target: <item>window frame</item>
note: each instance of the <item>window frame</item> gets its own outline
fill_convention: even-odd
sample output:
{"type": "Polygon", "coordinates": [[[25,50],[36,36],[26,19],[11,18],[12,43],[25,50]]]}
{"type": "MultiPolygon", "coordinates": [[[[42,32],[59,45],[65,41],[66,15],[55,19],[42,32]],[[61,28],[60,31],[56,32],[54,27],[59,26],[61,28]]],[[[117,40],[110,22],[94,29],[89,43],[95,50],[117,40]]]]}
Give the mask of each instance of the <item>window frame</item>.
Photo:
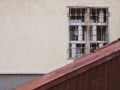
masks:
{"type": "MultiPolygon", "coordinates": [[[[68,34],[67,32],[68,39],[66,40],[68,40],[67,47],[67,56],[68,60],[73,60],[79,57],[70,57],[69,53],[70,54],[69,46],[70,42],[70,38],[69,33],[70,33],[69,28],[70,25],[69,22],[70,18],[69,20],[69,9],[72,8],[98,8],[96,9],[103,8],[107,8],[108,10],[108,24],[107,27],[108,27],[107,31],[108,29],[107,34],[108,32],[107,39],[107,43],[111,42],[110,41],[110,39],[111,33],[110,35],[111,27],[111,16],[110,18],[111,11],[110,6],[96,6],[92,5],[94,6],[67,6],[67,30],[68,34]]],[[[84,55],[83,54],[83,56],[84,56],[84,55]]]]}

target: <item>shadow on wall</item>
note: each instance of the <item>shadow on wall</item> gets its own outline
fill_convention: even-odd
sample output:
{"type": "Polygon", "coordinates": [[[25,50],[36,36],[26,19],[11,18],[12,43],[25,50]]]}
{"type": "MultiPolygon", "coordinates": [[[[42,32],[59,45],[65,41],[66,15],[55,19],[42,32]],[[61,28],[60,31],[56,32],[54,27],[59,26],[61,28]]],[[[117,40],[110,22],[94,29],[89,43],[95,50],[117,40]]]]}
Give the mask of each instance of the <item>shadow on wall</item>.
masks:
{"type": "Polygon", "coordinates": [[[27,75],[21,74],[23,75],[18,74],[14,75],[10,74],[9,75],[3,74],[1,75],[0,76],[0,90],[11,90],[16,87],[20,85],[30,81],[34,79],[43,75],[44,74],[25,74],[27,75]]]}

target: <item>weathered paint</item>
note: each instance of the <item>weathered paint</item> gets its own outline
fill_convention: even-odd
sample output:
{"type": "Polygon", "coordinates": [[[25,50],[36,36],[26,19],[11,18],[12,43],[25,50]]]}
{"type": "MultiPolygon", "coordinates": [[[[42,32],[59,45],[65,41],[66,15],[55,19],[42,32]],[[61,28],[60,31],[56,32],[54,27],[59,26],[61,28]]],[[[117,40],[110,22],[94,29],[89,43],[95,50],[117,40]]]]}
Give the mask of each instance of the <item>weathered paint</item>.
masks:
{"type": "Polygon", "coordinates": [[[88,55],[78,59],[73,62],[72,63],[47,74],[42,77],[27,83],[13,90],[120,90],[120,84],[119,86],[120,80],[120,71],[119,73],[120,65],[120,40],[117,40],[99,49],[88,55]]]}

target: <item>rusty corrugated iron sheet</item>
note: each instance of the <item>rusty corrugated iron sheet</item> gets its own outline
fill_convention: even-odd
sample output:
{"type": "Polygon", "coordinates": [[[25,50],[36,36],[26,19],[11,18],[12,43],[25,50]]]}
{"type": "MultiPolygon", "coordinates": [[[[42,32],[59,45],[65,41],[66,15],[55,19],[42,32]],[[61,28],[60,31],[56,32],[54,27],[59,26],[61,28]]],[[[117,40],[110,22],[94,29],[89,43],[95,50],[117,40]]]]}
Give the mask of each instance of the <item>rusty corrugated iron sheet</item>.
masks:
{"type": "Polygon", "coordinates": [[[83,57],[77,59],[73,62],[63,67],[53,71],[43,76],[25,84],[16,88],[16,89],[13,90],[120,90],[120,84],[119,86],[120,80],[120,70],[119,72],[120,66],[120,40],[116,40],[116,41],[104,46],[101,48],[96,50],[92,53],[83,57]]]}

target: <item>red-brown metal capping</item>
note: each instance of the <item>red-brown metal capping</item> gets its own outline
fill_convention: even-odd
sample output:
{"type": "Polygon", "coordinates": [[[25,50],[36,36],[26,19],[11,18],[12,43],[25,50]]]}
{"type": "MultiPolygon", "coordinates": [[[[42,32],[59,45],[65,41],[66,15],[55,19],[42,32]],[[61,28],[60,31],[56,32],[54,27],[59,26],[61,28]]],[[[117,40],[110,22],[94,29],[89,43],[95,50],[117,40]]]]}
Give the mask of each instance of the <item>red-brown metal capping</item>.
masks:
{"type": "Polygon", "coordinates": [[[71,63],[65,66],[51,72],[43,76],[16,88],[13,90],[113,90],[114,87],[114,90],[120,90],[120,85],[116,85],[119,83],[120,83],[120,71],[119,73],[120,65],[120,40],[117,40],[113,42],[104,46],[103,47],[96,50],[92,53],[83,57],[79,58],[75,60],[71,63]],[[113,82],[114,81],[116,82],[113,82]],[[114,86],[111,86],[112,85],[114,86]]]}

